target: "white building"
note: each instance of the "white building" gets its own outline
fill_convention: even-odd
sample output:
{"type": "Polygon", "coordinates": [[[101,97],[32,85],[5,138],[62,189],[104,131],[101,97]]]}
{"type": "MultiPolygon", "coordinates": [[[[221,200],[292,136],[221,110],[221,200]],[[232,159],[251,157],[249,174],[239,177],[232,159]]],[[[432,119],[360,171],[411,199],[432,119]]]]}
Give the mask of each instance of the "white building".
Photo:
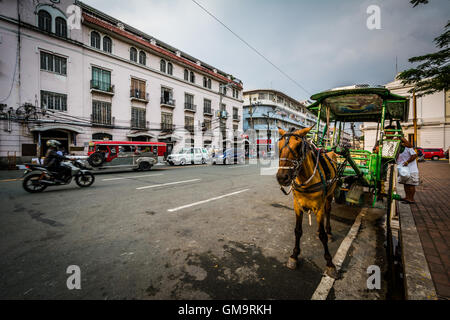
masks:
{"type": "Polygon", "coordinates": [[[237,133],[242,131],[242,83],[231,75],[221,71],[122,22],[78,1],[70,0],[33,1],[29,0],[17,1],[0,1],[0,61],[1,65],[0,82],[0,158],[4,161],[9,152],[28,161],[31,157],[44,155],[46,149],[45,142],[49,139],[58,139],[70,153],[85,154],[88,142],[94,140],[136,140],[168,142],[170,150],[186,143],[201,146],[222,147],[221,136],[227,133],[228,144],[237,133]]]}
{"type": "MultiPolygon", "coordinates": [[[[416,98],[417,120],[417,146],[425,148],[442,148],[445,150],[450,147],[450,92],[441,91],[434,94],[416,98]]],[[[413,101],[412,94],[408,92],[412,89],[412,85],[402,85],[400,80],[395,80],[385,85],[385,87],[395,94],[409,98],[409,114],[407,122],[401,123],[404,135],[412,144],[414,140],[413,111],[413,101]]],[[[376,124],[365,123],[362,127],[364,134],[364,145],[365,149],[371,151],[376,141],[376,124]]]]}

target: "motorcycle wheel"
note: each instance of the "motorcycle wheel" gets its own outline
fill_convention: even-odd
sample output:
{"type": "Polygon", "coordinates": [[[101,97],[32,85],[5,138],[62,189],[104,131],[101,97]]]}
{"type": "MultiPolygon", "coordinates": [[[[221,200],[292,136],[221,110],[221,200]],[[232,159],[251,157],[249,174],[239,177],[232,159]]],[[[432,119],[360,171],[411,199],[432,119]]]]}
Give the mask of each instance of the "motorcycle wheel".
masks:
{"type": "Polygon", "coordinates": [[[28,192],[31,193],[38,193],[44,191],[47,187],[48,186],[39,181],[41,176],[40,172],[35,174],[31,174],[25,177],[22,184],[24,189],[28,192]]]}
{"type": "Polygon", "coordinates": [[[95,179],[94,175],[92,173],[88,172],[89,173],[81,174],[77,175],[75,179],[76,184],[80,187],[85,188],[83,187],[88,187],[92,185],[94,183],[95,179]]]}

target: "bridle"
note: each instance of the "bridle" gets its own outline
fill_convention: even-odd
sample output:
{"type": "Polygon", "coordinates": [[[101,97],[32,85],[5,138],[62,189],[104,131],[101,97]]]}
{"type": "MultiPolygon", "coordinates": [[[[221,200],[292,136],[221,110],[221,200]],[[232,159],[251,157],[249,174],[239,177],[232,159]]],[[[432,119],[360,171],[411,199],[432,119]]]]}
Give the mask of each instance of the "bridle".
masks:
{"type": "Polygon", "coordinates": [[[287,147],[289,151],[294,157],[293,159],[287,158],[279,158],[280,161],[287,161],[291,163],[291,166],[280,166],[278,169],[291,170],[290,179],[291,188],[287,193],[284,189],[281,185],[280,188],[285,195],[288,195],[291,191],[296,178],[300,173],[304,162],[309,152],[317,149],[317,159],[314,171],[312,175],[305,182],[297,187],[303,187],[309,183],[316,174],[319,162],[320,149],[315,148],[312,143],[306,140],[305,137],[294,133],[286,133],[280,137],[279,141],[285,140],[285,144],[279,150],[280,157],[283,150],[287,147]],[[294,151],[291,147],[289,143],[292,137],[299,138],[301,142],[297,149],[298,152],[294,151]]]}

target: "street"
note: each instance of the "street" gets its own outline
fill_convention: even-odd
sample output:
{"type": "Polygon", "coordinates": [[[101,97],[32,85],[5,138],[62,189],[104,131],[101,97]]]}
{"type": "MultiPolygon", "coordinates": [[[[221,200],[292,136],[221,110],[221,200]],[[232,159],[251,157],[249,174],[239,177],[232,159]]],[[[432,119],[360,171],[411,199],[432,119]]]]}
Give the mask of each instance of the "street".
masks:
{"type": "MultiPolygon", "coordinates": [[[[49,188],[41,194],[29,194],[22,189],[21,180],[5,179],[0,182],[1,198],[0,231],[2,238],[0,245],[0,299],[294,299],[310,299],[321,279],[325,264],[322,245],[316,237],[316,224],[314,216],[310,227],[307,215],[304,215],[301,260],[298,269],[293,271],[286,268],[286,262],[293,249],[295,219],[291,196],[283,196],[274,176],[261,175],[258,165],[215,166],[205,165],[179,167],[158,166],[149,172],[122,172],[97,175],[93,187],[81,189],[73,182],[68,186],[49,188]],[[71,265],[79,266],[81,271],[81,290],[68,290],[66,268],[71,265]]],[[[360,209],[355,207],[334,207],[332,211],[332,230],[336,240],[328,245],[333,256],[352,225],[360,209]]],[[[357,286],[366,286],[363,278],[357,286]]],[[[366,274],[365,267],[357,272],[366,274]]]]}

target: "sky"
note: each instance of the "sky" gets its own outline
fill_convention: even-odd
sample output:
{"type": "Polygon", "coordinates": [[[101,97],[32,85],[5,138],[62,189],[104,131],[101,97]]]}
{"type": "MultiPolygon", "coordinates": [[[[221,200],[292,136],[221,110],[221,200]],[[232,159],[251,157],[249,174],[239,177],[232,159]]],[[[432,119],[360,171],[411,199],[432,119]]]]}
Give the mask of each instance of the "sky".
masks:
{"type": "Polygon", "coordinates": [[[414,7],[406,0],[195,0],[204,7],[296,82],[290,80],[199,7],[191,0],[81,0],[87,4],[116,18],[178,49],[243,81],[245,91],[262,88],[279,90],[298,100],[307,100],[312,94],[336,87],[355,84],[383,85],[393,80],[396,74],[396,60],[398,72],[413,67],[407,60],[411,57],[437,51],[433,39],[443,33],[443,29],[450,17],[450,0],[430,0],[428,4],[414,7]],[[367,13],[367,8],[373,4],[380,8],[380,29],[369,30],[366,20],[371,19],[373,12],[367,13]]]}

